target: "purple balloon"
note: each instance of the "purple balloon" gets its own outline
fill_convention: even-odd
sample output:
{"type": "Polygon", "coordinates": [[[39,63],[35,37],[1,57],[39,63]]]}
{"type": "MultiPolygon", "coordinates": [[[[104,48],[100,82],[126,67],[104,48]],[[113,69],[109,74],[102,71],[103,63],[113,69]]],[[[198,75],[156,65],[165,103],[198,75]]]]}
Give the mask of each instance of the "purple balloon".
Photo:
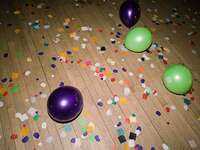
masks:
{"type": "Polygon", "coordinates": [[[77,118],[80,114],[82,112],[83,106],[83,99],[82,95],[78,89],[74,87],[70,86],[63,86],[54,90],[50,95],[48,99],[47,106],[48,113],[51,118],[55,121],[61,123],[65,123],[70,122],[77,118]]]}
{"type": "Polygon", "coordinates": [[[141,13],[140,11],[140,7],[136,0],[128,0],[126,1],[121,5],[119,13],[121,21],[125,24],[124,25],[128,27],[129,28],[135,25],[139,19],[141,13]]]}

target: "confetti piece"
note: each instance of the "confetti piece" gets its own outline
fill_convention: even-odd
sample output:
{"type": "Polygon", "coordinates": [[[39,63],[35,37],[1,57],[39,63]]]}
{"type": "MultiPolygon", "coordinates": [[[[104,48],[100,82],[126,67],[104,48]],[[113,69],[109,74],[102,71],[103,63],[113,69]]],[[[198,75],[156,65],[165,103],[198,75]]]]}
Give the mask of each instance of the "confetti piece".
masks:
{"type": "Polygon", "coordinates": [[[72,127],[70,123],[66,124],[64,126],[64,131],[67,132],[71,132],[72,131],[72,127]]]}
{"type": "Polygon", "coordinates": [[[19,85],[14,85],[10,90],[11,93],[13,94],[18,92],[20,88],[19,85]]]}
{"type": "Polygon", "coordinates": [[[4,102],[2,101],[0,101],[0,108],[4,106],[4,102]]]}
{"type": "Polygon", "coordinates": [[[23,136],[28,136],[29,134],[29,128],[25,127],[22,127],[21,132],[20,130],[20,135],[23,136]]]}
{"type": "Polygon", "coordinates": [[[29,141],[29,137],[27,136],[24,137],[20,140],[24,143],[27,143],[29,141]]]}
{"type": "Polygon", "coordinates": [[[10,137],[11,140],[14,140],[18,138],[17,134],[16,133],[12,133],[10,137]]]}
{"type": "Polygon", "coordinates": [[[44,88],[46,87],[46,83],[45,82],[41,82],[40,85],[43,89],[44,88]]]}
{"type": "Polygon", "coordinates": [[[162,146],[163,150],[170,150],[170,149],[167,144],[163,143],[162,146]]]}
{"type": "Polygon", "coordinates": [[[193,140],[189,140],[188,142],[191,148],[193,149],[197,147],[197,145],[195,141],[193,140]]]}
{"type": "Polygon", "coordinates": [[[81,116],[81,119],[80,117],[78,121],[80,126],[82,127],[87,125],[87,121],[83,118],[81,116]]]}
{"type": "Polygon", "coordinates": [[[17,34],[21,32],[21,30],[20,29],[16,29],[13,31],[17,34]]]}
{"type": "Polygon", "coordinates": [[[30,72],[32,71],[29,70],[25,71],[24,75],[27,76],[28,76],[32,73],[30,72]]]}
{"type": "Polygon", "coordinates": [[[80,50],[79,47],[73,47],[72,50],[76,52],[80,50]]]}
{"type": "Polygon", "coordinates": [[[46,139],[47,144],[48,143],[52,143],[53,141],[53,137],[52,136],[48,136],[46,139]]]}
{"type": "Polygon", "coordinates": [[[18,78],[19,77],[19,73],[15,72],[14,71],[11,75],[12,80],[14,80],[18,78]]]}
{"type": "Polygon", "coordinates": [[[124,93],[124,97],[125,95],[126,97],[130,95],[131,91],[130,88],[126,87],[125,86],[123,93],[124,93]]]}
{"type": "Polygon", "coordinates": [[[124,97],[120,97],[119,102],[120,105],[124,105],[128,104],[128,100],[124,97]]]}
{"type": "Polygon", "coordinates": [[[46,129],[47,125],[47,123],[46,122],[42,122],[41,127],[43,128],[41,129],[46,129]]]}
{"type": "Polygon", "coordinates": [[[40,134],[38,132],[34,132],[33,135],[34,139],[37,140],[40,138],[40,134]]]}
{"type": "Polygon", "coordinates": [[[161,115],[160,111],[156,111],[155,113],[157,116],[161,116],[161,115]]]}

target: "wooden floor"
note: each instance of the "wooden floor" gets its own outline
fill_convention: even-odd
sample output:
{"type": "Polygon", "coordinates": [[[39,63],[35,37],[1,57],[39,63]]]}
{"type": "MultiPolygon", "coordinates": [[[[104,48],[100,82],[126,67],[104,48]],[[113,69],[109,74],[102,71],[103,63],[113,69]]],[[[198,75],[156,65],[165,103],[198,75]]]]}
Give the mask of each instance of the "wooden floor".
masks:
{"type": "Polygon", "coordinates": [[[73,149],[90,150],[126,150],[131,149],[128,141],[130,132],[135,132],[136,128],[141,127],[141,130],[135,141],[139,149],[149,150],[154,148],[158,150],[165,149],[179,150],[200,149],[200,58],[200,38],[199,34],[200,16],[199,6],[195,1],[179,0],[174,1],[152,0],[140,0],[142,16],[136,26],[146,26],[153,32],[153,47],[147,52],[137,54],[123,49],[123,40],[128,30],[121,22],[118,15],[118,10],[123,0],[93,0],[78,2],[70,0],[25,0],[1,0],[0,5],[0,120],[0,150],[69,150],[73,149]],[[64,85],[71,85],[79,88],[84,98],[84,109],[80,116],[74,121],[69,124],[59,124],[51,120],[48,115],[46,105],[49,94],[56,88],[64,85]],[[183,63],[192,70],[193,78],[193,90],[185,96],[180,96],[172,94],[165,89],[161,80],[161,76],[165,68],[171,63],[183,63]],[[118,136],[123,133],[127,141],[120,144],[118,136]]]}

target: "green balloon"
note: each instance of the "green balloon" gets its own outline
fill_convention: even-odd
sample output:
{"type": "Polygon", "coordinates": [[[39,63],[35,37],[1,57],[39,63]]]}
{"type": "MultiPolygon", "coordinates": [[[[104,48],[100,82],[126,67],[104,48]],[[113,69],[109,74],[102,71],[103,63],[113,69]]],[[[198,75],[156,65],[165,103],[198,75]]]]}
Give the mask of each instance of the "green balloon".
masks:
{"type": "Polygon", "coordinates": [[[189,69],[183,65],[179,64],[172,64],[174,65],[170,65],[165,71],[162,77],[163,82],[166,88],[170,91],[176,94],[183,95],[185,94],[191,89],[192,85],[192,75],[189,69]]]}
{"type": "Polygon", "coordinates": [[[125,39],[125,47],[130,50],[134,52],[142,52],[146,50],[148,48],[149,48],[152,42],[152,35],[150,31],[146,28],[142,27],[137,27],[135,28],[128,32],[128,33],[125,39]]]}

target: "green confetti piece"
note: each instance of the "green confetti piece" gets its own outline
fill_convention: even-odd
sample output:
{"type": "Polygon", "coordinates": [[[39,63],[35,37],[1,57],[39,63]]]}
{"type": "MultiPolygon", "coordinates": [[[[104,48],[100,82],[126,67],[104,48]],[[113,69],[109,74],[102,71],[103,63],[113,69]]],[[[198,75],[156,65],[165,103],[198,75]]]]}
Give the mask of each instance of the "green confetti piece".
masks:
{"type": "Polygon", "coordinates": [[[84,118],[80,118],[78,121],[80,126],[83,127],[87,125],[87,122],[84,118]]]}
{"type": "Polygon", "coordinates": [[[81,25],[76,25],[75,27],[76,29],[80,29],[81,27],[81,25]]]}
{"type": "Polygon", "coordinates": [[[13,94],[18,92],[20,88],[19,85],[14,85],[10,90],[11,93],[13,94]]]}
{"type": "Polygon", "coordinates": [[[36,114],[33,118],[34,121],[38,121],[39,119],[39,114],[36,114]]]}
{"type": "Polygon", "coordinates": [[[24,57],[24,55],[23,51],[19,50],[17,52],[16,50],[16,55],[17,59],[20,59],[24,57]]]}
{"type": "Polygon", "coordinates": [[[89,137],[89,140],[92,144],[95,140],[95,135],[93,134],[92,133],[89,137]]]}
{"type": "Polygon", "coordinates": [[[191,101],[189,99],[185,98],[184,99],[184,104],[188,105],[188,107],[191,103],[191,101]]]}
{"type": "Polygon", "coordinates": [[[88,130],[84,127],[81,127],[81,132],[84,133],[88,130]]]}

